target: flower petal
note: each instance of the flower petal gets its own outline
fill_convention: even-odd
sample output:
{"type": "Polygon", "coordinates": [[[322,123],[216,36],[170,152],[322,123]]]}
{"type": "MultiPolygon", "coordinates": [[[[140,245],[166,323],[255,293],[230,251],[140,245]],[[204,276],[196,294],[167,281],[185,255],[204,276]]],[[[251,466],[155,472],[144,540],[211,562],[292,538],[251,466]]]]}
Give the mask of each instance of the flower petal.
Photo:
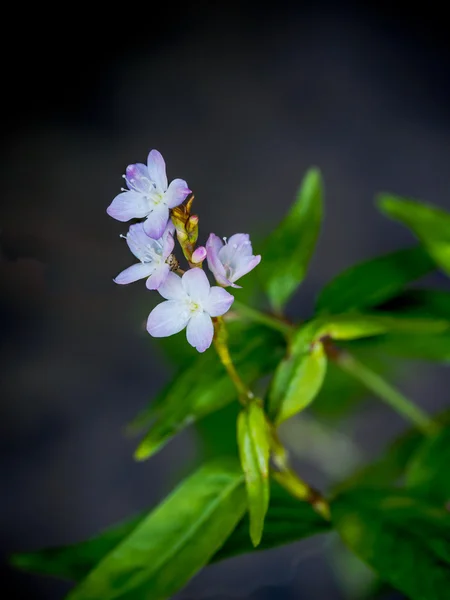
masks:
{"type": "Polygon", "coordinates": [[[209,348],[213,340],[214,330],[212,321],[209,315],[206,312],[200,311],[193,314],[188,324],[186,333],[188,342],[200,352],[204,352],[208,348],[209,348]]]}
{"type": "Polygon", "coordinates": [[[151,263],[139,263],[131,266],[126,269],[119,274],[114,280],[115,283],[120,284],[128,284],[136,281],[143,278],[148,277],[152,274],[155,268],[151,263]]]}
{"type": "Polygon", "coordinates": [[[169,300],[161,303],[152,310],[148,318],[147,325],[147,331],[154,337],[166,337],[177,333],[187,326],[191,313],[188,308],[183,306],[180,302],[173,300],[169,300]]]}
{"type": "Polygon", "coordinates": [[[149,278],[147,279],[146,286],[149,290],[158,290],[160,286],[164,283],[167,277],[170,272],[170,266],[166,263],[160,263],[155,267],[153,272],[149,278]]]}
{"type": "Polygon", "coordinates": [[[162,237],[162,256],[165,261],[168,257],[172,252],[174,247],[175,242],[174,237],[175,227],[169,218],[166,228],[162,237]]]}
{"type": "Polygon", "coordinates": [[[186,181],[179,179],[174,179],[170,184],[165,194],[165,201],[169,208],[173,208],[177,206],[182,203],[191,192],[187,185],[186,181]]]}
{"type": "Polygon", "coordinates": [[[168,222],[169,216],[169,210],[166,204],[162,202],[151,207],[151,211],[143,225],[145,233],[150,237],[157,240],[162,237],[168,222]]]}
{"type": "Polygon", "coordinates": [[[208,279],[204,271],[199,268],[192,268],[184,273],[182,277],[182,284],[185,291],[192,301],[201,303],[206,302],[209,296],[210,286],[208,279]]]}
{"type": "Polygon", "coordinates": [[[131,251],[140,261],[149,262],[152,250],[156,253],[161,253],[161,247],[157,240],[150,238],[144,231],[143,223],[135,223],[129,227],[129,230],[126,236],[127,243],[131,251]]]}
{"type": "Polygon", "coordinates": [[[165,162],[162,156],[159,151],[154,149],[150,151],[148,156],[147,163],[148,170],[151,180],[155,183],[157,188],[159,192],[163,193],[167,190],[168,184],[166,173],[166,167],[165,162]]]}
{"type": "Polygon", "coordinates": [[[230,278],[233,282],[237,280],[249,272],[259,264],[261,260],[261,255],[255,256],[249,256],[244,259],[240,259],[237,264],[235,270],[230,278]]]}
{"type": "Polygon", "coordinates": [[[133,190],[143,194],[147,194],[155,188],[150,180],[149,172],[146,165],[139,163],[128,165],[126,171],[125,180],[130,190],[133,190]]]}
{"type": "Polygon", "coordinates": [[[107,213],[112,217],[117,220],[124,222],[134,218],[142,218],[148,215],[151,209],[150,203],[146,196],[137,191],[130,190],[121,193],[117,195],[107,209],[107,213]]]}
{"type": "Polygon", "coordinates": [[[203,303],[203,307],[206,312],[208,312],[211,317],[215,317],[223,315],[227,312],[234,301],[234,296],[229,293],[224,289],[217,286],[213,286],[210,290],[209,296],[206,302],[203,303]]]}
{"type": "Polygon", "coordinates": [[[219,251],[223,248],[223,243],[221,239],[213,233],[211,233],[206,243],[207,257],[208,266],[218,283],[225,286],[231,285],[231,282],[227,279],[225,269],[219,258],[219,251]]]}
{"type": "Polygon", "coordinates": [[[185,301],[187,304],[188,298],[186,293],[182,284],[182,280],[179,276],[172,272],[169,272],[168,276],[162,285],[158,288],[158,292],[165,298],[168,300],[172,300],[185,301]]]}

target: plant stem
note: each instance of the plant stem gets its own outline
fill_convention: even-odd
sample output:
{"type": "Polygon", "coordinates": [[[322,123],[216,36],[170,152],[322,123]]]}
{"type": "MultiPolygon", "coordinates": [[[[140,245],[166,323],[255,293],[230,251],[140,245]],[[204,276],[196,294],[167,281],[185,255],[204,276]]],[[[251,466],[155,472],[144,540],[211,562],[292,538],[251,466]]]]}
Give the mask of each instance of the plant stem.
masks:
{"type": "Polygon", "coordinates": [[[255,322],[260,323],[280,332],[284,335],[287,336],[291,335],[294,330],[294,326],[278,318],[250,307],[240,302],[235,300],[232,307],[241,315],[255,322]]]}
{"type": "Polygon", "coordinates": [[[305,501],[311,504],[312,508],[326,520],[330,520],[330,510],[328,502],[323,497],[320,492],[310,486],[300,478],[290,466],[286,450],[279,439],[275,427],[268,421],[269,428],[271,435],[271,449],[273,462],[277,470],[271,469],[272,478],[288,491],[291,495],[300,500],[305,501]]]}
{"type": "Polygon", "coordinates": [[[337,350],[329,355],[336,363],[340,368],[362,383],[367,389],[371,391],[379,398],[391,406],[394,410],[416,426],[420,430],[427,435],[435,433],[438,427],[429,416],[402,394],[376,373],[361,363],[353,356],[347,352],[336,349],[337,350]]]}
{"type": "Polygon", "coordinates": [[[222,317],[217,317],[213,319],[214,321],[215,332],[214,339],[214,345],[218,355],[230,378],[234,384],[238,393],[239,400],[244,406],[248,404],[248,402],[254,398],[254,394],[247,386],[238,373],[231,358],[227,341],[228,337],[226,327],[222,317]]]}

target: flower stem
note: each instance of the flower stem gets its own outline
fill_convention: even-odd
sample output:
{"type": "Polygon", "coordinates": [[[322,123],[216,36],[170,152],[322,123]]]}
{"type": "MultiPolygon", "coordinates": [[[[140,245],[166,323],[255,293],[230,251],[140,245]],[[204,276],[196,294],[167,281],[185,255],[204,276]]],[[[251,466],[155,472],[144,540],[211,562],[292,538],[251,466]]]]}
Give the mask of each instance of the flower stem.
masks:
{"type": "Polygon", "coordinates": [[[436,423],[424,412],[411,401],[387,382],[383,378],[361,363],[353,356],[345,351],[335,349],[335,351],[328,354],[340,368],[362,383],[365,387],[393,408],[399,414],[409,421],[425,434],[429,435],[435,433],[438,427],[436,423]]]}
{"type": "Polygon", "coordinates": [[[273,462],[277,469],[272,469],[271,474],[272,478],[288,491],[291,495],[300,500],[308,502],[316,512],[322,516],[325,520],[330,520],[330,509],[328,503],[321,493],[302,480],[289,465],[288,456],[286,450],[279,440],[278,435],[273,425],[269,423],[271,435],[271,450],[273,462]]]}
{"type": "Polygon", "coordinates": [[[248,402],[254,398],[254,394],[247,386],[238,373],[235,367],[230,354],[228,344],[228,337],[226,327],[222,317],[213,318],[215,331],[214,340],[214,345],[218,355],[230,378],[234,384],[238,393],[239,400],[244,406],[248,404],[248,402]]]}
{"type": "Polygon", "coordinates": [[[260,323],[280,332],[284,335],[287,336],[291,335],[294,330],[294,326],[278,318],[250,307],[236,300],[233,302],[233,307],[238,313],[238,314],[255,322],[260,323]]]}

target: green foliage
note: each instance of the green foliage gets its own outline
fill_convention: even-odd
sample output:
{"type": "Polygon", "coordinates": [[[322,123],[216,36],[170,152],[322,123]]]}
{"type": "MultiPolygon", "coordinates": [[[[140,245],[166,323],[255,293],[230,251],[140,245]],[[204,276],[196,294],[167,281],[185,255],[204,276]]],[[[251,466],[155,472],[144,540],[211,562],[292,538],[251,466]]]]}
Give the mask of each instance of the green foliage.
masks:
{"type": "Polygon", "coordinates": [[[390,194],[381,194],[378,198],[378,206],[383,213],[392,219],[398,221],[410,229],[421,242],[439,267],[448,275],[450,275],[450,214],[438,207],[415,200],[404,198],[390,194]]]}
{"type": "MultiPolygon", "coordinates": [[[[374,570],[379,578],[413,600],[445,600],[450,588],[450,479],[447,475],[450,458],[450,412],[432,420],[378,373],[389,374],[398,363],[392,357],[417,359],[446,363],[450,361],[450,292],[427,289],[405,289],[410,283],[433,271],[437,265],[450,275],[450,214],[432,206],[386,194],[379,198],[380,211],[410,228],[421,245],[400,250],[354,265],[330,281],[318,295],[315,316],[298,326],[287,322],[281,312],[306,275],[321,226],[323,211],[322,175],[316,168],[307,171],[291,210],[262,244],[262,261],[257,273],[250,273],[246,290],[237,291],[236,303],[225,319],[215,320],[215,349],[200,355],[184,342],[185,333],[159,342],[178,372],[171,382],[130,425],[130,431],[145,430],[134,457],[141,461],[151,456],[188,425],[195,424],[204,463],[157,506],[109,528],[90,539],[68,546],[15,555],[11,562],[21,569],[72,579],[78,583],[69,594],[68,600],[133,600],[137,598],[163,600],[173,596],[204,566],[242,553],[278,546],[335,529],[348,548],[374,570]],[[399,437],[381,456],[336,485],[329,501],[297,475],[276,430],[281,423],[310,406],[316,415],[339,419],[367,395],[367,390],[417,426],[399,437]],[[260,312],[242,302],[261,293],[253,279],[257,276],[276,315],[260,312]],[[267,395],[267,407],[258,398],[267,395]]],[[[176,467],[185,471],[186,463],[176,467]]]]}
{"type": "Polygon", "coordinates": [[[330,523],[324,519],[307,503],[294,498],[279,485],[272,480],[270,488],[270,504],[265,518],[263,535],[258,547],[254,548],[248,534],[250,524],[248,514],[241,520],[232,534],[213,558],[213,562],[244,553],[268,549],[300,540],[315,535],[331,531],[330,523]]]}
{"type": "Polygon", "coordinates": [[[407,467],[406,474],[406,484],[414,495],[422,497],[431,502],[444,506],[448,505],[450,498],[450,479],[449,475],[450,455],[450,427],[445,427],[435,435],[424,440],[420,445],[417,451],[413,456],[407,467]]]}
{"type": "Polygon", "coordinates": [[[316,303],[316,313],[337,313],[373,307],[395,296],[403,290],[404,286],[434,270],[434,263],[423,248],[419,246],[397,251],[365,261],[349,268],[338,275],[321,290],[316,303]]]}
{"type": "Polygon", "coordinates": [[[264,524],[264,520],[269,504],[269,463],[270,447],[268,426],[263,409],[257,401],[253,401],[242,410],[238,417],[237,425],[239,453],[242,467],[245,477],[250,518],[250,537],[255,547],[260,543],[264,524]]]}
{"type": "MultiPolygon", "coordinates": [[[[140,444],[136,452],[136,457],[140,460],[148,458],[160,449],[175,435],[190,424],[236,400],[237,396],[234,386],[215,353],[211,351],[200,356],[175,378],[172,382],[150,405],[148,409],[136,419],[132,427],[136,428],[151,423],[151,428],[140,444]]],[[[253,326],[244,330],[245,332],[235,338],[231,349],[234,362],[243,380],[250,385],[259,378],[273,370],[281,356],[284,348],[283,338],[277,333],[265,327],[253,326]],[[236,347],[236,342],[240,343],[240,347],[236,347]]]]}
{"type": "Polygon", "coordinates": [[[241,469],[236,462],[215,461],[205,465],[177,487],[167,499],[147,516],[94,567],[85,578],[67,595],[71,600],[126,599],[144,597],[159,600],[169,598],[178,590],[200,569],[207,563],[231,533],[246,510],[246,498],[241,469]]]}
{"type": "MultiPolygon", "coordinates": [[[[14,555],[12,561],[15,566],[28,571],[80,582],[115,548],[128,537],[147,516],[146,512],[109,528],[90,539],[71,545],[45,549],[39,551],[14,555]]],[[[268,549],[302,539],[317,534],[324,533],[330,530],[330,524],[317,514],[310,505],[294,498],[276,483],[271,481],[270,502],[265,521],[263,538],[256,550],[268,549]]],[[[225,542],[210,559],[211,563],[255,550],[249,536],[249,516],[247,512],[225,542]]]]}
{"type": "Polygon", "coordinates": [[[306,276],[307,269],[314,249],[319,232],[323,214],[323,189],[321,173],[316,169],[310,169],[306,174],[300,187],[294,204],[282,222],[271,232],[262,248],[262,254],[263,258],[258,268],[262,283],[266,291],[271,304],[275,310],[280,311],[306,276]]]}
{"type": "Polygon", "coordinates": [[[431,506],[416,498],[400,491],[369,489],[350,490],[334,499],[331,506],[333,523],[346,545],[377,572],[381,578],[413,600],[447,600],[450,587],[450,548],[448,541],[450,534],[450,515],[447,511],[431,506]]]}

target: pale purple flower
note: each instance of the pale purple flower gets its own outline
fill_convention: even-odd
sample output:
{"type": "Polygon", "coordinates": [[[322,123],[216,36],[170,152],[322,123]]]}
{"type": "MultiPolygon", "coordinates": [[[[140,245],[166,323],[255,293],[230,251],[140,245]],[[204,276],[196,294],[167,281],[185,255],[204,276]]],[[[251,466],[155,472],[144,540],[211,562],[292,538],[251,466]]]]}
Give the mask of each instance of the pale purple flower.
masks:
{"type": "Polygon", "coordinates": [[[174,240],[173,236],[175,228],[172,222],[168,221],[166,228],[161,238],[157,240],[150,237],[144,232],[144,223],[138,223],[131,225],[126,236],[124,236],[131,251],[141,262],[133,265],[121,272],[114,280],[117,284],[127,284],[147,277],[146,287],[151,290],[157,290],[166,279],[170,271],[170,266],[166,261],[172,252],[174,245],[174,240]]]}
{"type": "Polygon", "coordinates": [[[124,222],[134,218],[146,218],[143,224],[146,234],[152,238],[158,239],[162,236],[169,218],[169,209],[177,206],[182,203],[191,192],[185,180],[175,179],[168,185],[165,162],[162,156],[157,150],[153,149],[148,155],[147,166],[140,163],[129,165],[126,170],[125,180],[129,189],[118,194],[107,209],[107,213],[112,217],[120,221],[124,222]]]}
{"type": "Polygon", "coordinates": [[[223,286],[231,286],[237,288],[242,287],[235,284],[237,280],[246,274],[259,264],[261,257],[260,255],[254,256],[252,253],[252,246],[248,234],[235,234],[227,240],[223,241],[215,234],[211,233],[206,244],[208,265],[218,283],[223,286]]]}
{"type": "Polygon", "coordinates": [[[201,353],[211,346],[214,333],[211,317],[220,316],[227,312],[235,298],[221,287],[215,286],[211,287],[205,272],[199,268],[193,268],[184,273],[182,278],[170,271],[164,284],[159,287],[158,291],[166,300],[155,307],[150,313],[147,323],[147,331],[154,337],[166,337],[177,333],[186,327],[187,341],[201,353]]]}

